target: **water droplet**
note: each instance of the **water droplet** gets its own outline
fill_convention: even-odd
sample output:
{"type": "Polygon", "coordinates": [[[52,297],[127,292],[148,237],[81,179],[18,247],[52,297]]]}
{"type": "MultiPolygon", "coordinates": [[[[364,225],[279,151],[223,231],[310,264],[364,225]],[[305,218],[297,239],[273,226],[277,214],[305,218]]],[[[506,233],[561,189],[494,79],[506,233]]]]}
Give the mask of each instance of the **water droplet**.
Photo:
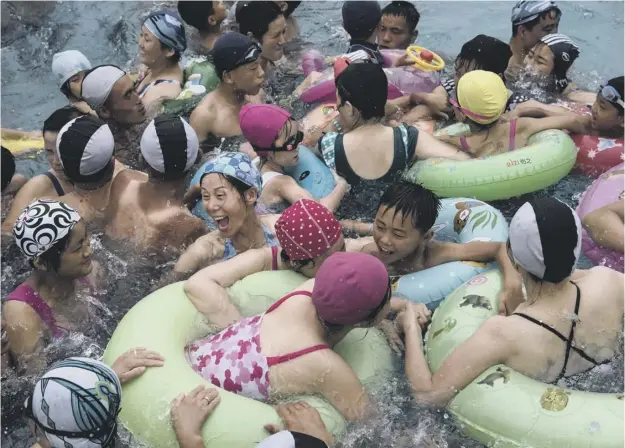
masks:
{"type": "Polygon", "coordinates": [[[590,431],[594,433],[598,432],[600,429],[600,423],[596,421],[592,421],[590,425],[590,431]]]}

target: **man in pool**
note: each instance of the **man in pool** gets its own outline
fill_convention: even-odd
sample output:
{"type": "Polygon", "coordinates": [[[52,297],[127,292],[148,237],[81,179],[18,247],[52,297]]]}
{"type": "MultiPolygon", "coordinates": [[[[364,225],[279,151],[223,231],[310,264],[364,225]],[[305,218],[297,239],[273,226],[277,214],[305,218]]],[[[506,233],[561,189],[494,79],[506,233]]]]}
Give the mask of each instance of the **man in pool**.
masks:
{"type": "Polygon", "coordinates": [[[418,35],[417,26],[420,19],[420,14],[413,4],[407,1],[393,1],[382,9],[382,17],[377,29],[377,38],[380,48],[385,49],[406,49],[416,41],[418,35]]]}
{"type": "Polygon", "coordinates": [[[247,97],[257,95],[261,92],[264,79],[264,73],[259,60],[262,50],[259,45],[246,36],[238,33],[230,32],[223,35],[217,40],[213,49],[213,59],[216,70],[221,82],[217,89],[207,94],[190,116],[190,123],[196,133],[203,151],[208,152],[218,145],[221,138],[241,135],[238,117],[242,106],[251,100],[247,97]]]}
{"type": "Polygon", "coordinates": [[[114,65],[103,65],[94,68],[87,73],[82,81],[81,96],[86,103],[96,112],[98,116],[108,124],[115,138],[116,157],[123,163],[134,168],[138,167],[138,155],[139,141],[146,118],[146,109],[134,88],[134,83],[127,73],[114,65]]]}
{"type": "Polygon", "coordinates": [[[178,1],[177,4],[178,11],[184,22],[198,31],[198,38],[190,41],[196,44],[192,50],[197,53],[206,53],[212,49],[216,41],[221,34],[221,24],[227,16],[227,11],[222,1],[178,1]]]}
{"type": "Polygon", "coordinates": [[[186,176],[198,157],[198,142],[195,133],[188,123],[181,118],[167,115],[162,115],[155,118],[147,127],[141,140],[141,155],[147,166],[147,175],[141,173],[141,177],[131,170],[123,170],[113,182],[106,214],[105,234],[114,240],[122,240],[137,248],[163,256],[172,249],[176,252],[192,243],[199,237],[208,231],[201,220],[191,215],[181,201],[187,185],[186,176]]]}
{"type": "Polygon", "coordinates": [[[538,43],[541,38],[549,34],[557,33],[559,24],[561,17],[561,11],[554,1],[546,0],[530,1],[532,0],[521,0],[515,4],[512,10],[511,20],[512,22],[512,36],[510,40],[510,45],[513,54],[509,62],[507,76],[511,77],[514,73],[518,72],[523,65],[523,61],[528,52],[538,43]]]}
{"type": "MultiPolygon", "coordinates": [[[[373,241],[362,246],[361,251],[374,255],[385,263],[390,275],[403,275],[422,270],[453,261],[475,261],[484,262],[494,260],[498,262],[504,278],[504,284],[500,312],[506,314],[513,311],[522,300],[521,279],[508,258],[505,243],[476,241],[462,244],[435,241],[432,229],[438,215],[440,200],[433,192],[419,185],[406,181],[400,181],[390,186],[382,195],[372,229],[373,241]]],[[[354,222],[343,221],[345,227],[354,229],[354,222]]]]}

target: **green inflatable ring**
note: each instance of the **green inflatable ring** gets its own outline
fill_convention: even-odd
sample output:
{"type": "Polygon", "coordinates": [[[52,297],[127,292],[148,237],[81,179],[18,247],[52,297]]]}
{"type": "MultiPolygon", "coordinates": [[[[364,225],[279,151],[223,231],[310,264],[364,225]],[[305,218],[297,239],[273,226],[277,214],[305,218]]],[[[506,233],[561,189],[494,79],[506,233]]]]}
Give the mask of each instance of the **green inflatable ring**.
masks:
{"type": "MultiPolygon", "coordinates": [[[[500,448],[517,447],[564,448],[624,447],[624,417],[623,394],[600,394],[563,389],[531,379],[503,365],[498,365],[488,369],[468,386],[458,393],[448,406],[450,412],[468,436],[486,445],[500,448]]],[[[438,370],[445,358],[479,328],[486,319],[497,314],[498,306],[498,294],[501,288],[501,275],[497,269],[475,277],[449,295],[434,313],[430,327],[425,337],[426,358],[432,372],[438,370]]]]}
{"type": "MultiPolygon", "coordinates": [[[[485,158],[466,161],[455,161],[444,159],[429,159],[415,163],[405,175],[407,180],[420,184],[443,197],[464,197],[469,196],[484,201],[505,199],[536,191],[547,187],[557,182],[567,175],[574,166],[577,155],[577,149],[571,138],[564,132],[557,130],[547,130],[531,136],[526,147],[503,154],[485,158]]],[[[462,124],[442,130],[452,135],[461,135],[469,128],[462,124]]]]}
{"type": "MultiPolygon", "coordinates": [[[[120,421],[140,441],[156,447],[177,447],[169,416],[171,401],[181,393],[190,391],[198,385],[210,384],[193,371],[184,358],[184,344],[208,335],[209,329],[202,316],[185,296],[182,282],[167,286],[149,295],[136,304],[119,323],[106,349],[103,362],[110,365],[123,353],[134,347],[144,347],[161,353],[165,359],[165,366],[158,368],[148,369],[142,376],[124,385],[120,421]]],[[[203,427],[203,437],[206,447],[251,447],[268,436],[263,426],[268,423],[281,424],[280,420],[272,406],[225,391],[220,389],[221,403],[203,427]]],[[[377,329],[354,329],[334,348],[352,367],[368,389],[389,380],[392,367],[392,354],[383,336],[377,329]]],[[[228,289],[231,300],[245,316],[255,315],[264,311],[275,301],[301,284],[307,279],[291,271],[255,273],[228,289]]],[[[318,409],[329,431],[336,435],[343,431],[346,423],[340,413],[321,397],[305,396],[292,399],[304,399],[311,405],[318,409]]]]}

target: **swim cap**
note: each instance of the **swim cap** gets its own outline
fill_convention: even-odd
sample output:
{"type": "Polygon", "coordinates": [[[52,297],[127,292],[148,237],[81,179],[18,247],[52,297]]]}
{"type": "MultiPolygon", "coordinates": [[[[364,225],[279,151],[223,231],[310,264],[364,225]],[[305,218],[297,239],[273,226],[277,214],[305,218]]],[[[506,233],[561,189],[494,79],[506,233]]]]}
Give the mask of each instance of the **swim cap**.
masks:
{"type": "Polygon", "coordinates": [[[60,52],[53,55],[52,68],[53,74],[56,76],[61,87],[73,76],[83,71],[91,70],[91,65],[88,59],[80,51],[74,50],[67,50],[69,51],[60,52]]]}
{"type": "Polygon", "coordinates": [[[105,122],[91,115],[84,115],[70,121],[59,131],[56,142],[56,150],[58,158],[68,178],[74,182],[85,183],[95,182],[102,179],[112,164],[115,142],[109,127],[105,122]]]}
{"type": "Polygon", "coordinates": [[[143,24],[161,43],[180,53],[184,52],[187,46],[185,30],[177,14],[172,11],[158,11],[150,15],[143,24]]]}
{"type": "Polygon", "coordinates": [[[541,42],[547,45],[551,50],[554,55],[554,68],[552,72],[555,78],[556,86],[561,93],[568,85],[567,74],[568,70],[580,54],[579,48],[565,35],[561,34],[550,34],[541,38],[541,42]]]}
{"type": "Polygon", "coordinates": [[[342,15],[343,27],[350,36],[352,40],[364,40],[369,38],[373,33],[381,20],[382,12],[380,5],[377,1],[344,1],[342,8],[342,15]]]}
{"type": "Polygon", "coordinates": [[[239,115],[241,129],[244,136],[253,146],[262,149],[271,149],[282,128],[292,116],[287,111],[277,106],[269,104],[250,104],[243,106],[239,115]]]}
{"type": "Polygon", "coordinates": [[[185,173],[193,166],[197,159],[199,148],[198,138],[192,127],[181,117],[163,114],[157,117],[150,122],[143,133],[140,144],[141,154],[150,167],[162,174],[173,175],[185,173]]]}
{"type": "Polygon", "coordinates": [[[15,158],[11,152],[3,146],[1,148],[2,153],[1,160],[1,191],[5,190],[11,182],[16,170],[15,158]]]}
{"type": "Polygon", "coordinates": [[[89,71],[84,78],[81,87],[81,97],[94,111],[105,103],[113,88],[115,83],[127,73],[115,66],[111,65],[101,65],[89,71]]]}
{"type": "Polygon", "coordinates": [[[239,67],[253,62],[257,60],[262,52],[262,48],[258,44],[248,37],[239,33],[231,32],[227,32],[217,39],[213,48],[213,61],[216,71],[220,78],[222,77],[224,72],[229,72],[239,67]]]}
{"type": "Polygon", "coordinates": [[[342,233],[341,225],[333,213],[320,203],[307,199],[301,199],[285,210],[275,225],[276,236],[281,246],[292,261],[310,260],[325,253],[338,241],[342,233]]]}
{"type": "Polygon", "coordinates": [[[26,410],[29,417],[33,419],[39,428],[44,431],[48,440],[54,448],[89,448],[112,447],[117,436],[117,426],[116,419],[121,407],[122,389],[119,379],[113,370],[101,362],[81,357],[72,357],[54,364],[35,385],[33,393],[26,403],[26,410]]]}
{"type": "Polygon", "coordinates": [[[555,9],[559,15],[561,13],[555,2],[547,0],[533,1],[523,0],[516,3],[512,9],[511,20],[514,26],[526,23],[534,20],[544,13],[554,9],[555,9]]]}
{"type": "Polygon", "coordinates": [[[349,101],[361,114],[363,119],[378,118],[384,117],[385,107],[388,94],[388,81],[385,73],[382,67],[378,64],[367,62],[356,62],[348,65],[339,75],[335,81],[336,86],[342,101],[349,101]]]}
{"type": "Polygon", "coordinates": [[[259,197],[262,191],[262,178],[260,173],[248,155],[236,152],[221,153],[211,160],[205,165],[204,172],[200,180],[200,184],[205,176],[212,173],[217,173],[233,177],[252,188],[256,188],[259,197]]]}
{"type": "Polygon", "coordinates": [[[284,430],[272,435],[263,440],[256,445],[256,448],[328,448],[327,444],[314,436],[294,431],[284,430]]]}
{"type": "Polygon", "coordinates": [[[481,124],[489,124],[499,119],[499,118],[504,111],[509,97],[509,93],[505,86],[501,77],[492,72],[480,70],[474,70],[462,76],[458,82],[457,91],[457,99],[459,104],[466,112],[466,114],[471,120],[481,124]]]}
{"type": "Polygon", "coordinates": [[[381,305],[386,298],[389,290],[389,278],[387,270],[383,263],[374,256],[358,252],[338,252],[333,254],[325,260],[316,274],[312,295],[312,301],[320,318],[324,321],[332,324],[351,325],[359,323],[370,317],[372,312],[381,305]]]}
{"type": "Polygon", "coordinates": [[[509,241],[514,261],[525,270],[546,281],[554,283],[560,282],[572,274],[575,269],[580,255],[581,243],[581,225],[579,217],[569,206],[552,197],[545,197],[526,202],[517,212],[511,220],[509,231],[509,241]]]}
{"type": "Polygon", "coordinates": [[[28,259],[32,259],[43,254],[60,240],[67,236],[81,218],[77,211],[71,207],[61,202],[53,200],[39,199],[32,202],[24,209],[17,219],[13,227],[13,233],[16,244],[28,259]]]}

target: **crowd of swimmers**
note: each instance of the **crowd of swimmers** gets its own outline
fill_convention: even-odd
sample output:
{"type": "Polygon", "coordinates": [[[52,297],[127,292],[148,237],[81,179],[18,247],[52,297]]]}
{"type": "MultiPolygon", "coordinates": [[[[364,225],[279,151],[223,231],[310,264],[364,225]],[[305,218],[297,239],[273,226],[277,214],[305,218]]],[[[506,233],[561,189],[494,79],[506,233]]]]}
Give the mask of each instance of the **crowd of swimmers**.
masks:
{"type": "MultiPolygon", "coordinates": [[[[511,220],[507,243],[476,241],[464,244],[435,241],[433,227],[442,204],[434,192],[397,176],[416,161],[436,157],[464,160],[519,149],[537,131],[554,129],[613,138],[623,138],[623,76],[610,79],[595,93],[580,91],[567,76],[581,49],[558,30],[562,13],[553,1],[519,1],[512,9],[512,36],[509,43],[481,34],[462,45],[452,72],[432,93],[417,93],[389,101],[381,49],[405,49],[417,39],[420,14],[411,2],[393,1],[382,9],[377,2],[344,2],[342,13],[348,57],[335,60],[336,116],[319,127],[305,128],[289,111],[268,102],[263,90],[283,62],[285,45],[300,34],[294,11],[301,2],[269,1],[239,2],[233,8],[238,30],[222,32],[229,13],[220,1],[178,2],[177,9],[152,12],[141,25],[138,43],[141,70],[137,75],[108,64],[94,66],[80,51],[70,50],[54,55],[51,69],[68,104],[50,114],[41,130],[50,169],[28,180],[16,172],[14,156],[2,147],[3,248],[15,243],[33,268],[30,276],[2,301],[2,366],[22,374],[42,375],[25,407],[39,447],[113,446],[123,384],[166,362],[158,353],[141,348],[128,351],[111,366],[84,358],[71,358],[48,367],[41,351],[47,344],[78,329],[89,313],[83,296],[106,279],[106,267],[95,262],[89,234],[101,230],[117,250],[143,254],[159,263],[175,261],[172,269],[153,282],[155,288],[183,279],[186,296],[211,324],[230,337],[200,339],[184,347],[191,368],[216,387],[199,387],[172,402],[172,423],[181,447],[202,447],[201,426],[219,404],[219,387],[263,402],[276,396],[312,393],[323,395],[348,421],[359,421],[375,412],[375,405],[352,369],[332,348],[355,327],[380,327],[395,350],[405,352],[405,372],[418,402],[443,406],[488,367],[502,363],[530,377],[550,383],[613,359],[623,327],[623,275],[605,267],[577,270],[583,225],[599,243],[623,252],[623,200],[608,206],[612,219],[591,219],[582,223],[572,209],[554,198],[536,198],[522,205],[511,220]],[[393,294],[390,278],[458,260],[497,261],[503,275],[499,315],[489,319],[432,374],[425,360],[422,336],[432,310],[393,294]],[[227,288],[252,273],[290,269],[310,279],[259,316],[243,316],[229,300],[227,288]],[[161,113],[163,105],[179,96],[185,82],[181,60],[188,46],[211,62],[219,81],[187,117],[161,113]],[[318,202],[284,170],[298,163],[299,145],[306,144],[332,169],[337,186],[318,202]],[[206,359],[235,350],[243,343],[259,344],[261,329],[264,343],[242,357],[243,369],[259,369],[257,380],[227,371],[206,359]],[[564,107],[544,103],[514,90],[514,79],[534,82],[549,95],[588,106],[592,113],[583,117],[564,107]],[[417,121],[441,117],[467,123],[473,132],[469,137],[433,136],[418,129],[417,121]],[[380,185],[378,195],[362,202],[367,220],[339,214],[342,201],[357,201],[361,185],[380,185]],[[71,407],[84,405],[81,400],[95,400],[103,413],[86,427],[75,420],[71,407]],[[84,393],[75,404],[67,385],[88,391],[97,380],[108,383],[107,400],[84,393]],[[199,202],[213,226],[188,211],[199,202]],[[187,190],[189,178],[204,163],[199,184],[187,190]]],[[[277,407],[288,431],[269,425],[268,433],[277,433],[258,446],[325,446],[334,442],[315,410],[300,401],[277,407]]],[[[3,130],[3,135],[20,135],[20,131],[3,130]]]]}

